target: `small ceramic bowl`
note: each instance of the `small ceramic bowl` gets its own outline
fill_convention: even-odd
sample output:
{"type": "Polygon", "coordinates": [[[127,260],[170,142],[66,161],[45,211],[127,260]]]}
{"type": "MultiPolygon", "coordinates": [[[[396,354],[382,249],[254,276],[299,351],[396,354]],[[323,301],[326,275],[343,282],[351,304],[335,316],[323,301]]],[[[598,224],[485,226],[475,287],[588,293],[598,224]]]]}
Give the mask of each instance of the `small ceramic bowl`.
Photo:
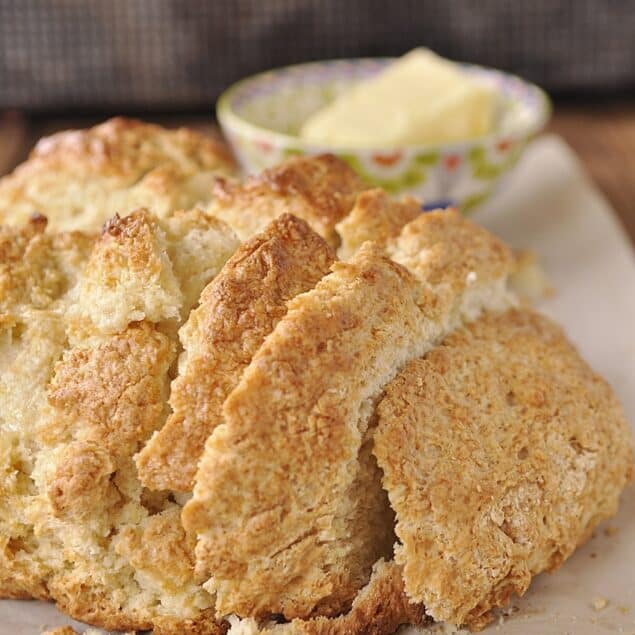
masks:
{"type": "Polygon", "coordinates": [[[457,143],[364,149],[316,145],[300,139],[296,133],[308,117],[354,83],[380,72],[392,62],[393,58],[370,58],[314,62],[273,70],[250,77],[231,86],[220,98],[217,105],[218,120],[242,167],[249,174],[277,164],[292,155],[332,152],[347,161],[365,180],[395,194],[411,194],[423,200],[427,207],[458,205],[465,213],[484,202],[502,182],[502,178],[517,161],[529,139],[544,127],[551,111],[549,99],[541,89],[513,75],[478,66],[462,65],[463,71],[493,85],[500,96],[495,131],[490,135],[457,143]]]}

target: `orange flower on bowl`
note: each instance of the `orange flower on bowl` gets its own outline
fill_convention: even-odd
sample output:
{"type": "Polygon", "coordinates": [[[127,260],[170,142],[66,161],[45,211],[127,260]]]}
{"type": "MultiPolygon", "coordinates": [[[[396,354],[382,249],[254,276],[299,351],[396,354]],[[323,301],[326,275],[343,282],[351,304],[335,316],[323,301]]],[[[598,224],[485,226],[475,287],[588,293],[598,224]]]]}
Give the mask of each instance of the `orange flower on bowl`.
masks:
{"type": "Polygon", "coordinates": [[[375,163],[381,166],[389,167],[394,165],[402,159],[403,153],[399,151],[383,154],[379,153],[373,154],[372,158],[375,163]]]}
{"type": "Polygon", "coordinates": [[[452,171],[458,167],[461,161],[461,157],[457,155],[449,155],[444,158],[444,165],[447,170],[452,171]]]}
{"type": "Polygon", "coordinates": [[[507,152],[509,149],[511,145],[511,141],[508,139],[503,139],[496,144],[497,150],[502,153],[507,152]]]}

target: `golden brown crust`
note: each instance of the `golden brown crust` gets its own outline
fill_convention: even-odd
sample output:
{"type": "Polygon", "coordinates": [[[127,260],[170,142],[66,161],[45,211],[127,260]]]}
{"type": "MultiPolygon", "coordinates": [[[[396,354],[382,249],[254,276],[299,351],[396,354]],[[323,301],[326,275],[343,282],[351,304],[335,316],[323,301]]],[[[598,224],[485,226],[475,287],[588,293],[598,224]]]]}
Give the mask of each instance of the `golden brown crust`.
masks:
{"type": "Polygon", "coordinates": [[[70,579],[63,579],[63,583],[58,585],[59,576],[50,581],[51,595],[55,599],[56,607],[65,614],[78,621],[110,631],[127,631],[148,630],[152,629],[152,621],[146,617],[129,612],[123,612],[120,605],[109,597],[108,592],[96,586],[86,583],[75,583],[70,579]]]}
{"type": "Polygon", "coordinates": [[[454,333],[424,358],[411,362],[389,386],[378,408],[379,418],[374,451],[384,472],[384,483],[397,516],[396,531],[401,543],[396,550],[396,561],[404,566],[406,592],[436,619],[480,629],[488,621],[490,608],[506,604],[513,593],[523,594],[534,574],[558,567],[589,534],[595,525],[615,512],[620,493],[633,471],[632,439],[619,404],[609,386],[588,368],[557,326],[537,314],[514,310],[501,314],[488,314],[467,328],[454,333]]]}
{"type": "Polygon", "coordinates": [[[89,129],[62,132],[39,141],[26,162],[0,181],[0,224],[18,224],[26,222],[33,212],[47,215],[51,229],[75,229],[98,230],[103,222],[117,213],[125,213],[139,206],[149,206],[161,217],[174,210],[209,203],[216,175],[233,176],[235,167],[225,147],[202,135],[187,129],[170,130],[131,119],[119,117],[89,129]]]}
{"type": "Polygon", "coordinates": [[[427,260],[431,279],[422,263],[415,262],[418,280],[386,257],[372,243],[366,243],[349,263],[335,263],[332,274],[324,278],[313,290],[292,301],[288,312],[255,356],[224,405],[225,425],[219,426],[208,440],[199,468],[193,499],[184,507],[183,520],[187,529],[198,533],[197,558],[201,572],[214,574],[208,586],[217,592],[217,611],[257,617],[281,613],[287,618],[311,616],[315,612],[334,615],[346,608],[368,579],[373,561],[390,554],[392,518],[371,461],[363,461],[364,436],[381,389],[405,362],[429,350],[439,338],[466,319],[473,319],[485,307],[506,308],[505,277],[509,264],[494,238],[486,242],[477,231],[474,244],[470,245],[460,217],[446,215],[438,220],[448,224],[447,234],[459,233],[463,250],[451,250],[454,261],[434,243],[427,260]],[[472,249],[481,250],[476,263],[479,286],[459,279],[472,249]],[[451,284],[437,278],[437,258],[443,258],[451,284]],[[445,301],[435,301],[443,290],[445,301]]]}
{"type": "Polygon", "coordinates": [[[116,469],[115,465],[109,452],[98,444],[85,442],[72,442],[64,451],[63,455],[49,483],[47,494],[54,515],[60,517],[75,517],[88,519],[92,514],[108,509],[120,502],[121,496],[117,489],[111,486],[110,479],[116,469]]]}
{"type": "Polygon", "coordinates": [[[513,257],[509,248],[491,233],[465,218],[454,209],[421,214],[414,220],[404,226],[398,236],[389,242],[388,251],[389,255],[416,275],[420,272],[425,275],[425,279],[439,290],[444,286],[456,293],[460,293],[470,285],[478,285],[483,280],[489,280],[508,276],[514,265],[513,257]]]}
{"type": "Polygon", "coordinates": [[[404,226],[422,214],[421,203],[412,197],[405,197],[400,200],[394,199],[382,189],[373,189],[360,193],[357,197],[352,211],[335,226],[341,241],[337,254],[343,259],[350,259],[365,241],[371,241],[382,246],[400,233],[404,226]]]}
{"type": "MultiPolygon", "coordinates": [[[[222,623],[216,622],[211,614],[211,611],[205,611],[202,615],[195,619],[178,620],[168,617],[157,618],[154,624],[152,631],[153,635],[224,635],[227,633],[229,626],[226,622],[222,623]]],[[[45,632],[41,635],[81,635],[70,626],[62,626],[45,632]]],[[[85,631],[85,635],[98,635],[97,631],[90,629],[85,631]]],[[[133,635],[138,631],[126,631],[126,635],[133,635]]],[[[124,630],[120,628],[117,630],[124,630]]]]}
{"type": "Polygon", "coordinates": [[[149,488],[191,491],[197,464],[209,435],[222,420],[222,405],[265,338],[286,312],[287,302],[298,294],[310,289],[327,273],[335,257],[329,246],[302,221],[288,214],[283,214],[268,225],[264,232],[242,245],[215,279],[203,292],[199,306],[191,315],[181,334],[186,350],[179,376],[172,385],[170,404],[173,411],[164,427],[148,443],[136,459],[142,482],[149,488]]]}
{"type": "Polygon", "coordinates": [[[381,332],[376,345],[372,335],[408,302],[410,311],[417,312],[413,299],[413,281],[407,272],[368,246],[351,264],[335,263],[332,274],[323,278],[313,290],[290,301],[289,311],[266,340],[223,407],[226,425],[220,426],[209,439],[199,469],[194,499],[184,507],[183,521],[187,529],[200,532],[196,559],[215,573],[218,614],[234,612],[240,615],[282,613],[289,617],[308,617],[321,599],[330,603],[321,610],[341,611],[368,579],[371,566],[385,546],[371,543],[361,527],[355,548],[337,532],[347,530],[349,500],[340,498],[355,479],[357,471],[356,457],[364,430],[358,430],[359,404],[365,397],[365,385],[357,370],[373,365],[382,343],[397,333],[381,332]],[[361,351],[353,365],[349,354],[355,350],[361,351]],[[332,541],[325,545],[319,535],[332,535],[332,541]]]}
{"type": "Polygon", "coordinates": [[[229,628],[229,624],[224,621],[219,621],[215,618],[213,609],[209,609],[201,612],[195,619],[187,619],[168,617],[158,617],[154,621],[153,635],[225,635],[229,628]]]}
{"type": "Polygon", "coordinates": [[[225,145],[185,127],[170,130],[157,125],[122,116],[112,118],[89,129],[65,131],[40,139],[31,153],[31,158],[47,159],[59,168],[71,161],[78,166],[88,163],[91,170],[110,172],[134,176],[147,170],[164,161],[169,154],[177,155],[180,161],[202,170],[215,167],[221,163],[233,165],[233,159],[225,145]]]}
{"type": "Polygon", "coordinates": [[[161,423],[168,394],[168,370],[176,353],[174,343],[148,323],[143,322],[129,326],[124,332],[89,347],[78,347],[70,350],[58,364],[48,392],[50,404],[56,409],[56,414],[45,433],[53,438],[62,438],[70,433],[78,440],[97,444],[114,456],[133,454],[161,423]]]}
{"type": "Polygon", "coordinates": [[[124,526],[117,537],[115,549],[117,553],[126,557],[135,570],[153,578],[162,586],[165,593],[177,595],[185,585],[191,584],[194,571],[194,537],[186,535],[180,520],[180,507],[175,505],[158,514],[149,517],[139,524],[124,526]]]}
{"type": "Polygon", "coordinates": [[[346,163],[332,155],[322,155],[315,157],[294,157],[255,176],[250,176],[243,185],[219,180],[214,191],[214,199],[210,208],[211,213],[225,221],[235,230],[240,238],[244,240],[263,230],[269,222],[284,212],[290,213],[304,220],[334,248],[340,243],[334,226],[349,213],[353,206],[356,195],[367,187],[346,163]]]}

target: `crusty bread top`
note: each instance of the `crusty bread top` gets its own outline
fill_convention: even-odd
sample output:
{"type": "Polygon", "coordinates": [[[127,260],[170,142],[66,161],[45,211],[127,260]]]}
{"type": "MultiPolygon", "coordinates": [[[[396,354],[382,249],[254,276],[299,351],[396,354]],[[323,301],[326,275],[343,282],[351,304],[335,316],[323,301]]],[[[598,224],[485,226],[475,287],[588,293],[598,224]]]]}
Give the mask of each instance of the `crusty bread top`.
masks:
{"type": "Polygon", "coordinates": [[[633,471],[632,438],[619,405],[609,386],[589,369],[556,325],[536,314],[514,310],[501,314],[489,314],[452,335],[422,359],[411,362],[389,386],[378,407],[379,421],[375,436],[375,453],[384,472],[384,484],[397,515],[397,562],[403,565],[406,591],[413,600],[425,603],[426,611],[436,619],[478,628],[487,622],[490,608],[505,604],[514,592],[523,594],[534,574],[557,567],[590,533],[596,524],[616,511],[619,495],[633,471]]]}
{"type": "Polygon", "coordinates": [[[175,344],[146,321],[128,326],[124,331],[104,340],[92,339],[87,343],[69,350],[56,366],[55,373],[48,389],[48,401],[56,410],[50,425],[46,427],[47,436],[58,440],[69,441],[68,435],[80,441],[90,441],[109,451],[112,456],[124,455],[129,456],[136,452],[161,422],[168,395],[167,372],[175,356],[175,344]],[[59,431],[53,434],[52,427],[59,431]]]}
{"type": "MultiPolygon", "coordinates": [[[[197,561],[213,572],[219,613],[235,612],[240,615],[282,613],[289,617],[307,617],[320,599],[334,595],[350,601],[358,589],[350,586],[359,574],[351,562],[350,551],[355,551],[351,534],[344,538],[342,526],[355,504],[344,494],[357,475],[356,459],[362,438],[358,411],[368,389],[364,370],[380,374],[393,355],[383,354],[389,340],[402,338],[399,314],[416,314],[414,279],[407,272],[367,244],[350,263],[336,263],[331,274],[322,279],[314,289],[291,300],[288,311],[255,356],[223,407],[225,424],[218,427],[208,441],[199,468],[193,498],[184,508],[183,519],[186,529],[198,532],[197,561]]],[[[372,560],[358,565],[369,570],[378,554],[362,554],[372,560]]]]}
{"type": "Polygon", "coordinates": [[[411,197],[405,197],[400,200],[395,199],[382,189],[371,189],[358,194],[352,211],[335,226],[341,242],[338,252],[339,258],[346,259],[351,258],[364,242],[371,241],[383,246],[391,239],[396,237],[407,223],[411,222],[423,213],[420,202],[411,197]]]}
{"type": "Polygon", "coordinates": [[[304,220],[334,248],[340,243],[334,226],[347,215],[353,206],[356,194],[368,188],[346,163],[332,155],[323,155],[315,157],[294,157],[273,168],[268,169],[257,175],[248,177],[245,183],[241,185],[221,180],[217,182],[209,212],[228,223],[243,241],[261,230],[272,220],[284,212],[290,213],[304,220]]]}
{"type": "Polygon", "coordinates": [[[0,224],[25,223],[34,212],[46,215],[51,229],[71,229],[98,230],[102,224],[116,213],[124,214],[137,207],[146,206],[162,217],[172,211],[209,202],[215,176],[234,176],[235,167],[226,149],[219,143],[188,129],[168,130],[155,125],[120,117],[85,130],[66,131],[40,140],[25,163],[0,181],[0,224]]]}
{"type": "Polygon", "coordinates": [[[503,275],[507,276],[513,264],[513,258],[510,249],[498,238],[480,226],[467,219],[454,209],[449,209],[421,214],[403,227],[396,237],[388,242],[388,252],[391,257],[411,271],[415,275],[424,275],[427,282],[439,289],[444,286],[457,293],[472,285],[480,283],[479,275],[482,279],[493,279],[503,275]]]}
{"type": "Polygon", "coordinates": [[[169,130],[160,126],[124,117],[116,117],[88,129],[65,131],[40,139],[31,153],[30,158],[45,160],[52,166],[65,169],[70,164],[81,170],[118,174],[130,181],[135,180],[140,175],[160,165],[170,158],[179,165],[202,171],[218,168],[224,164],[231,166],[233,162],[231,156],[225,146],[189,128],[169,130]]]}
{"type": "Polygon", "coordinates": [[[107,222],[102,233],[91,254],[80,283],[79,301],[76,310],[78,319],[84,318],[90,321],[90,328],[105,333],[115,333],[121,331],[129,323],[146,319],[153,322],[180,318],[179,311],[182,301],[180,286],[175,276],[167,250],[166,240],[157,220],[144,210],[138,210],[122,218],[116,216],[107,222]]]}
{"type": "MultiPolygon", "coordinates": [[[[509,306],[504,281],[511,266],[506,249],[494,238],[468,224],[458,215],[440,214],[435,222],[448,225],[447,234],[459,233],[463,250],[451,249],[451,257],[433,240],[420,242],[430,245],[427,261],[430,272],[429,280],[421,262],[415,262],[416,277],[385,256],[379,247],[367,242],[348,263],[339,263],[313,290],[292,300],[288,312],[265,342],[224,404],[225,424],[217,428],[208,441],[199,467],[193,498],[184,509],[183,519],[187,529],[198,532],[197,560],[202,571],[213,575],[209,587],[217,592],[218,612],[260,616],[277,612],[289,617],[307,617],[322,602],[350,601],[384,547],[367,539],[368,518],[357,512],[373,502],[372,489],[380,483],[361,481],[360,448],[377,399],[384,384],[409,360],[429,350],[439,338],[466,319],[474,319],[483,308],[500,309],[509,306]],[[465,280],[465,260],[474,265],[480,281],[475,286],[465,280]],[[442,259],[450,284],[437,278],[437,259],[442,259]],[[445,301],[436,302],[441,291],[445,301]]],[[[410,236],[428,226],[407,227],[410,236]]]]}
{"type": "Polygon", "coordinates": [[[185,354],[180,364],[180,375],[173,383],[170,398],[172,413],[163,429],[154,435],[137,458],[141,481],[153,490],[169,489],[191,491],[196,468],[206,440],[222,419],[222,404],[238,382],[244,370],[259,347],[287,310],[287,302],[297,295],[312,288],[328,271],[335,257],[329,246],[303,221],[284,213],[268,225],[264,231],[242,245],[201,295],[200,304],[181,331],[185,354]]]}

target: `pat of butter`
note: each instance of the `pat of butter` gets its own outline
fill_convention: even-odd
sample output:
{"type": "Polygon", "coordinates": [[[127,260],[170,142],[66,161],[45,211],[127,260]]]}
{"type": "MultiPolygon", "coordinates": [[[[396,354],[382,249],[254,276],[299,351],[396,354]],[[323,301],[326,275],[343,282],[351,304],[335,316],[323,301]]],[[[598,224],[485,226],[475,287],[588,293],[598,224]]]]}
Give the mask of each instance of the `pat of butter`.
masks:
{"type": "Polygon", "coordinates": [[[483,81],[469,76],[454,63],[444,59],[426,49],[415,49],[392,64],[385,71],[374,77],[360,82],[342,94],[331,103],[312,115],[301,128],[300,135],[303,139],[318,144],[341,146],[374,148],[458,141],[485,135],[492,129],[497,100],[495,90],[483,81]]]}

